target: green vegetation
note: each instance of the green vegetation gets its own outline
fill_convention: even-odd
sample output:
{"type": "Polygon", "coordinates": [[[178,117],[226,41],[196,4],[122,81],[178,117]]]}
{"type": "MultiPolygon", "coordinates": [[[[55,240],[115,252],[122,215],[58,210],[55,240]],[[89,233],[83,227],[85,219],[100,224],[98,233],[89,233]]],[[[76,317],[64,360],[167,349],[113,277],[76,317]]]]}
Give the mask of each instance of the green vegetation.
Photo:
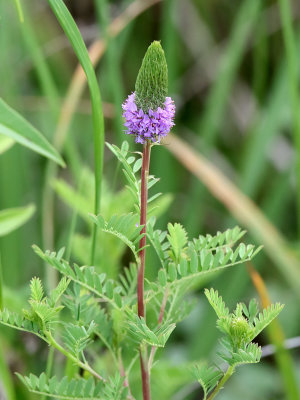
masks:
{"type": "Polygon", "coordinates": [[[0,91],[0,398],[7,400],[63,399],[100,400],[201,400],[246,400],[275,399],[300,400],[299,321],[300,256],[299,239],[300,160],[299,73],[299,6],[292,0],[203,1],[199,0],[93,0],[65,2],[61,0],[31,1],[0,1],[1,84],[0,91]],[[124,134],[122,103],[135,89],[137,106],[147,113],[149,108],[164,107],[165,96],[171,96],[176,104],[175,126],[159,146],[148,142],[143,146],[124,134]],[[147,168],[151,150],[150,173],[147,168]]]}

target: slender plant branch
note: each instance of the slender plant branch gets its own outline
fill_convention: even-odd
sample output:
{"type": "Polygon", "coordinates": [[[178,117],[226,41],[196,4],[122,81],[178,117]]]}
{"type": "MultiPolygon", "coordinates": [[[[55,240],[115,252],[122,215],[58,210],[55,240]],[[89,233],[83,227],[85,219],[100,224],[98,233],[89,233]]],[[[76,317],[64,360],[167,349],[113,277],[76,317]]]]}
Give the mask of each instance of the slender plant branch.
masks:
{"type": "Polygon", "coordinates": [[[151,146],[150,142],[145,142],[143,150],[143,158],[141,176],[141,204],[140,225],[143,226],[141,233],[144,234],[139,244],[140,254],[140,264],[138,272],[137,288],[138,308],[138,313],[139,317],[145,317],[144,296],[144,276],[145,272],[146,240],[147,209],[148,195],[148,181],[150,160],[150,156],[151,146]]]}
{"type": "MultiPolygon", "coordinates": [[[[146,235],[147,213],[148,191],[148,181],[150,161],[151,144],[147,141],[144,145],[143,152],[143,157],[141,175],[141,204],[140,225],[144,227],[140,232],[144,234],[139,244],[140,254],[140,263],[138,271],[137,286],[138,317],[145,317],[144,292],[145,259],[146,253],[146,235]]],[[[147,348],[144,349],[140,348],[140,362],[142,379],[143,393],[143,400],[151,400],[150,387],[150,377],[148,365],[148,357],[147,348]]]]}
{"type": "Polygon", "coordinates": [[[208,398],[208,400],[210,400],[214,399],[219,392],[227,381],[232,375],[234,372],[234,367],[232,366],[230,366],[227,370],[225,374],[216,387],[208,398]]]}
{"type": "Polygon", "coordinates": [[[48,330],[44,333],[48,340],[50,345],[51,345],[81,368],[87,371],[97,379],[105,382],[106,381],[104,378],[91,368],[89,364],[82,362],[70,353],[55,340],[52,335],[48,330]]]}
{"type": "Polygon", "coordinates": [[[123,386],[128,388],[128,392],[127,399],[132,400],[134,400],[134,397],[133,397],[131,392],[129,383],[128,376],[126,372],[124,367],[122,358],[121,349],[119,349],[118,354],[118,359],[119,369],[121,377],[124,377],[124,382],[123,386]]]}
{"type": "Polygon", "coordinates": [[[140,362],[142,379],[143,399],[144,400],[151,400],[150,385],[150,376],[148,366],[148,355],[147,348],[144,349],[140,348],[140,362]]]}
{"type": "MultiPolygon", "coordinates": [[[[158,321],[158,326],[159,328],[161,324],[163,319],[164,314],[167,301],[168,297],[168,288],[166,288],[163,298],[160,310],[158,321]]],[[[158,347],[152,346],[149,359],[148,368],[150,372],[151,370],[151,369],[156,351],[158,347]]]]}

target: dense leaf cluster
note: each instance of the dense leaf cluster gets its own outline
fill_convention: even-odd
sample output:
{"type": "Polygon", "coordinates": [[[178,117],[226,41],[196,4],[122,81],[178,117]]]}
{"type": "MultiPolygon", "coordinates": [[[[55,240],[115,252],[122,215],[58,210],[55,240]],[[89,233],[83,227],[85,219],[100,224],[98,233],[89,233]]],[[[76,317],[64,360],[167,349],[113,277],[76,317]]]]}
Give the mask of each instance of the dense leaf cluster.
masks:
{"type": "MultiPolygon", "coordinates": [[[[61,380],[44,375],[24,377],[18,375],[30,391],[60,399],[102,399],[106,400],[132,398],[127,388],[131,369],[137,357],[139,348],[152,348],[151,368],[156,349],[164,347],[178,322],[185,318],[192,308],[194,300],[191,294],[195,285],[230,266],[241,264],[252,259],[260,249],[249,244],[239,243],[245,232],[237,227],[212,235],[203,236],[190,240],[184,227],[178,223],[168,224],[166,232],[155,228],[155,216],[150,217],[147,223],[147,240],[157,254],[158,272],[156,280],[145,282],[145,302],[150,318],[144,319],[137,316],[137,305],[136,288],[142,226],[138,225],[141,182],[136,176],[141,166],[141,159],[128,154],[128,144],[124,143],[121,149],[115,146],[108,145],[121,163],[128,183],[128,188],[133,197],[137,214],[131,213],[111,216],[107,220],[101,215],[90,215],[90,222],[97,225],[100,231],[119,239],[132,253],[134,262],[113,280],[95,267],[69,263],[64,257],[64,248],[57,252],[43,251],[36,246],[32,246],[37,255],[63,276],[54,290],[46,296],[40,278],[32,278],[28,306],[20,315],[6,310],[0,311],[0,322],[5,325],[37,335],[60,352],[86,373],[87,379],[79,377],[70,381],[65,377],[61,380]],[[114,378],[110,378],[111,372],[94,363],[94,346],[102,347],[113,361],[114,378]],[[133,361],[128,366],[121,363],[123,352],[129,352],[133,361]],[[120,378],[120,364],[124,373],[120,378]]],[[[259,313],[255,301],[251,301],[248,308],[240,303],[231,314],[217,291],[205,289],[205,295],[218,316],[217,326],[223,334],[220,356],[229,366],[231,373],[240,364],[259,362],[261,354],[260,348],[252,341],[279,313],[283,307],[277,304],[259,313]]],[[[202,364],[193,367],[193,374],[203,387],[205,398],[227,374],[222,371],[202,364]]],[[[149,190],[159,180],[151,176],[148,183],[149,190]]],[[[159,195],[154,195],[149,203],[159,195]]]]}

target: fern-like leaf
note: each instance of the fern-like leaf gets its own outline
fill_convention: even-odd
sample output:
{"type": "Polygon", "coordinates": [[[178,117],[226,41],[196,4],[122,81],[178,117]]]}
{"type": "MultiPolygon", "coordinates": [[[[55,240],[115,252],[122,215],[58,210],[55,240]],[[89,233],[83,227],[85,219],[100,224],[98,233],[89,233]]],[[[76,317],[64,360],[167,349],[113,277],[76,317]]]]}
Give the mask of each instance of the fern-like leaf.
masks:
{"type": "Polygon", "coordinates": [[[163,324],[158,328],[153,331],[147,326],[145,320],[135,315],[130,315],[130,319],[128,323],[128,328],[130,333],[133,340],[139,344],[145,343],[152,346],[159,347],[164,347],[169,337],[175,328],[175,324],[163,324]]]}
{"type": "Polygon", "coordinates": [[[217,291],[212,288],[210,290],[206,289],[205,290],[205,294],[209,302],[213,308],[219,318],[223,318],[228,316],[229,314],[229,310],[226,306],[221,296],[219,296],[218,291],[217,291]]]}
{"type": "Polygon", "coordinates": [[[253,323],[253,330],[251,335],[249,339],[252,341],[260,332],[276,318],[283,308],[285,306],[278,303],[268,306],[268,308],[263,310],[258,316],[254,318],[253,323]]]}
{"type": "Polygon", "coordinates": [[[40,279],[36,277],[34,277],[33,279],[32,277],[30,284],[31,300],[39,302],[43,299],[44,293],[42,283],[40,279]]]}
{"type": "Polygon", "coordinates": [[[140,240],[144,234],[141,234],[142,227],[137,224],[138,218],[137,214],[131,214],[116,216],[118,215],[114,215],[109,221],[105,221],[101,215],[97,216],[91,215],[92,220],[101,230],[105,232],[113,235],[117,237],[127,245],[130,249],[134,255],[135,259],[138,264],[139,260],[138,252],[139,252],[138,244],[140,240]]]}
{"type": "Polygon", "coordinates": [[[237,352],[232,354],[231,356],[232,357],[227,359],[229,365],[234,366],[234,367],[240,365],[246,364],[257,363],[260,361],[261,357],[261,347],[259,346],[255,343],[249,343],[249,344],[244,347],[245,348],[238,349],[238,351],[237,352]]]}
{"type": "Polygon", "coordinates": [[[86,329],[86,327],[72,324],[73,323],[64,324],[64,328],[62,334],[62,338],[65,344],[68,349],[75,357],[79,359],[81,354],[86,347],[92,342],[91,335],[95,330],[97,325],[92,321],[86,329]]]}
{"type": "Polygon", "coordinates": [[[69,380],[66,376],[60,380],[55,376],[49,379],[44,372],[39,377],[32,374],[28,376],[23,376],[17,373],[18,377],[30,392],[45,396],[54,397],[57,399],[72,400],[126,400],[128,389],[123,386],[124,379],[118,374],[104,383],[101,381],[96,383],[92,377],[86,380],[81,378],[69,380]]]}
{"type": "Polygon", "coordinates": [[[203,400],[206,400],[207,398],[208,393],[216,386],[223,375],[223,372],[212,367],[208,367],[207,365],[203,364],[199,365],[197,365],[193,366],[192,371],[193,375],[203,388],[204,396],[203,400]]]}
{"type": "Polygon", "coordinates": [[[37,322],[31,321],[27,319],[22,315],[12,312],[6,309],[2,309],[4,310],[0,310],[0,323],[9,327],[22,331],[32,333],[39,337],[45,341],[48,342],[40,326],[37,322]]]}
{"type": "Polygon", "coordinates": [[[44,252],[36,246],[33,246],[35,252],[45,261],[71,280],[83,287],[98,297],[110,303],[115,308],[123,308],[123,301],[120,292],[122,291],[122,287],[112,280],[107,280],[105,273],[97,274],[94,267],[80,267],[74,264],[74,269],[70,266],[68,262],[59,258],[55,252],[44,252]]]}
{"type": "Polygon", "coordinates": [[[180,257],[182,251],[186,245],[188,239],[186,230],[185,230],[181,224],[177,223],[176,222],[173,226],[170,222],[168,225],[168,229],[169,233],[167,236],[169,242],[171,246],[172,252],[174,257],[174,261],[178,261],[180,257]]]}

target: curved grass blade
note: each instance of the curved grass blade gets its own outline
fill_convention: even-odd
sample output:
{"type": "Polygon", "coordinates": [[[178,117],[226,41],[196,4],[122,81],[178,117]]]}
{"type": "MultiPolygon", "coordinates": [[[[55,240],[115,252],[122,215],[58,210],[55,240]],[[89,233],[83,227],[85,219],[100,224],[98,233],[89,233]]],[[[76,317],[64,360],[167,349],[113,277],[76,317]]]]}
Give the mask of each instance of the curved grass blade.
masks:
{"type": "MultiPolygon", "coordinates": [[[[70,13],[62,0],[47,0],[57,18],[65,33],[70,41],[74,51],[85,73],[89,87],[92,105],[93,126],[94,134],[94,150],[95,172],[95,203],[94,210],[95,214],[99,214],[100,210],[101,185],[103,166],[104,138],[104,120],[102,108],[102,104],[100,92],[95,72],[86,47],[78,28],[70,13]]],[[[96,236],[97,234],[97,226],[94,225],[91,256],[91,263],[93,264],[94,260],[96,236]]]]}
{"type": "Polygon", "coordinates": [[[59,154],[49,142],[44,137],[41,133],[19,114],[0,98],[0,133],[8,137],[38,153],[52,160],[62,166],[65,165],[63,160],[59,154]]]}
{"type": "Polygon", "coordinates": [[[20,0],[15,0],[15,4],[18,14],[20,22],[23,23],[24,21],[24,16],[20,0]]]}

